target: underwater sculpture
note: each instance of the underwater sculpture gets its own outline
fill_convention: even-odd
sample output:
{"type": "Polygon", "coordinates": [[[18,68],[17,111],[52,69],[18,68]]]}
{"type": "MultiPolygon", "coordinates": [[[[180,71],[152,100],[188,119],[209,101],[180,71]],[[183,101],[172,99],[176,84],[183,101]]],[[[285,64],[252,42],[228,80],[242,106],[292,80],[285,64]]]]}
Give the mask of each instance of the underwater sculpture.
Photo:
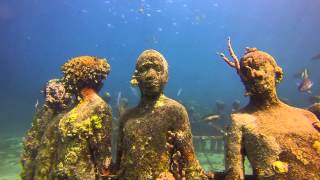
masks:
{"type": "Polygon", "coordinates": [[[230,61],[222,52],[220,55],[231,67],[235,68],[245,87],[246,91],[246,95],[250,97],[249,104],[238,112],[233,113],[231,123],[226,140],[226,179],[244,179],[244,157],[247,156],[252,166],[254,179],[263,179],[267,178],[274,179],[320,179],[320,136],[316,129],[311,124],[318,121],[316,117],[308,111],[287,105],[280,101],[277,95],[276,86],[281,80],[283,76],[282,70],[277,64],[272,56],[255,48],[247,48],[245,54],[239,62],[232,49],[230,39],[228,39],[228,46],[230,54],[234,61],[230,61]]]}
{"type": "Polygon", "coordinates": [[[177,179],[197,179],[206,178],[196,158],[192,143],[192,136],[187,113],[184,107],[177,102],[167,97],[163,93],[164,87],[168,79],[168,66],[164,57],[158,52],[154,50],[145,50],[139,57],[136,64],[136,68],[131,83],[139,86],[141,93],[141,98],[138,105],[132,109],[128,110],[120,119],[120,127],[117,160],[116,166],[118,170],[119,179],[148,179],[165,178],[169,179],[174,177],[177,179]]]}
{"type": "Polygon", "coordinates": [[[73,94],[77,97],[77,101],[73,109],[65,113],[59,119],[55,119],[49,126],[45,132],[36,162],[36,168],[35,179],[76,179],[91,180],[100,179],[104,176],[108,176],[110,171],[109,166],[111,163],[111,126],[112,118],[110,106],[101,98],[97,94],[103,85],[102,81],[106,78],[110,70],[110,67],[106,60],[90,56],[82,56],[71,59],[62,66],[63,79],[69,90],[73,94]]]}
{"type": "Polygon", "coordinates": [[[81,100],[78,104],[60,120],[58,127],[62,141],[59,150],[57,160],[57,173],[58,177],[63,178],[67,177],[70,178],[84,179],[88,180],[97,178],[101,175],[106,176],[108,175],[108,169],[111,162],[111,132],[112,115],[110,106],[97,94],[103,85],[102,81],[106,78],[110,71],[110,67],[105,59],[101,59],[91,56],[82,56],[71,59],[62,66],[62,70],[66,83],[69,84],[70,90],[81,100]]]}
{"type": "Polygon", "coordinates": [[[23,150],[21,158],[22,168],[21,179],[33,179],[35,174],[36,160],[43,135],[45,132],[50,122],[57,117],[64,111],[71,106],[71,95],[67,91],[63,82],[59,79],[53,79],[48,81],[44,90],[45,102],[43,106],[40,110],[35,112],[33,119],[32,126],[28,131],[26,135],[23,140],[23,150]]]}

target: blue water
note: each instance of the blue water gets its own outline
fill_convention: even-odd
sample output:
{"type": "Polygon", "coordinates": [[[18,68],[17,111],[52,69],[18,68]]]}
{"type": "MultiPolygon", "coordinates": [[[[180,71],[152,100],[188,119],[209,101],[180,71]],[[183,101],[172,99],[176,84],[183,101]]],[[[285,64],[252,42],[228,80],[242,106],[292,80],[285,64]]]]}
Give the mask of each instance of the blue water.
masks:
{"type": "Polygon", "coordinates": [[[227,37],[231,36],[233,48],[240,58],[244,52],[245,46],[256,47],[273,55],[284,70],[285,76],[279,87],[279,95],[289,99],[290,104],[301,107],[306,107],[311,104],[307,101],[309,94],[298,92],[296,84],[297,80],[293,78],[293,74],[305,68],[309,68],[310,76],[315,83],[312,92],[316,96],[319,92],[320,61],[311,61],[310,58],[320,52],[320,23],[319,18],[320,1],[304,0],[283,0],[279,1],[261,0],[257,1],[249,0],[236,1],[228,0],[202,0],[198,1],[186,0],[92,0],[0,0],[0,100],[0,119],[1,123],[0,132],[6,134],[23,134],[30,126],[35,103],[37,99],[41,100],[40,91],[47,80],[61,76],[60,66],[71,57],[82,55],[92,55],[107,58],[111,66],[111,72],[101,92],[109,91],[113,98],[111,104],[115,105],[115,100],[119,92],[128,98],[131,106],[137,102],[138,98],[131,90],[129,82],[138,56],[143,50],[153,48],[163,53],[169,64],[169,82],[166,88],[166,94],[170,97],[186,102],[194,102],[208,112],[212,110],[216,100],[223,100],[229,107],[234,100],[239,98],[244,106],[247,100],[243,95],[244,89],[235,71],[227,66],[216,54],[216,52],[227,52],[227,37]],[[177,97],[177,91],[182,88],[181,96],[177,97]]]}

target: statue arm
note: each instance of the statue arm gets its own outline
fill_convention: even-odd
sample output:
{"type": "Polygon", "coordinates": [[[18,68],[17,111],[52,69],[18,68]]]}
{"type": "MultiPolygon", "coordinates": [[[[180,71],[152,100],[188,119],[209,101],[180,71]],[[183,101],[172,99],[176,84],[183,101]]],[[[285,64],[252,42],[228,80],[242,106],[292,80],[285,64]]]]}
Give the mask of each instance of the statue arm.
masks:
{"type": "Polygon", "coordinates": [[[124,120],[125,115],[124,115],[120,117],[119,122],[118,134],[116,146],[116,155],[115,166],[113,170],[114,172],[112,173],[116,173],[120,168],[121,159],[123,148],[122,149],[123,134],[124,120]]]}
{"type": "Polygon", "coordinates": [[[228,130],[227,137],[226,136],[225,153],[226,157],[225,158],[226,179],[228,180],[239,179],[244,179],[244,155],[242,143],[242,138],[243,140],[242,133],[242,128],[241,123],[237,122],[238,121],[234,116],[236,115],[232,115],[231,124],[228,130]]]}
{"type": "Polygon", "coordinates": [[[183,164],[177,165],[174,166],[179,167],[179,172],[175,172],[174,174],[180,174],[180,178],[181,178],[185,175],[186,179],[206,179],[205,174],[203,170],[200,165],[199,161],[197,160],[192,141],[192,135],[189,121],[188,116],[186,111],[183,107],[178,114],[180,115],[177,118],[176,125],[173,131],[169,133],[169,137],[175,136],[174,137],[174,147],[173,162],[183,162],[183,164]]]}

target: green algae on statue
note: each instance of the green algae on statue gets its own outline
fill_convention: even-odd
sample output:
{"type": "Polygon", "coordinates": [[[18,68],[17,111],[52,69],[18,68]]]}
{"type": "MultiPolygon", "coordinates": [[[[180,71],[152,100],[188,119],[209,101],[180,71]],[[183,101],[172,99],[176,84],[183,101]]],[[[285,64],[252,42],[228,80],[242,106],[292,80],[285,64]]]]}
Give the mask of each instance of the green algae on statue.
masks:
{"type": "Polygon", "coordinates": [[[36,164],[36,159],[38,155],[39,149],[42,143],[42,138],[49,124],[58,116],[69,107],[71,106],[70,102],[71,98],[70,94],[66,90],[64,83],[58,79],[53,79],[48,81],[44,90],[45,100],[43,107],[41,107],[39,111],[36,112],[33,118],[32,127],[28,131],[23,141],[23,150],[21,160],[22,164],[22,168],[21,179],[34,179],[35,170],[36,164]]]}
{"type": "Polygon", "coordinates": [[[80,100],[76,107],[66,114],[60,121],[58,126],[59,134],[61,138],[61,143],[58,150],[56,173],[59,178],[65,178],[86,179],[86,180],[99,178],[102,175],[108,175],[108,169],[111,162],[111,129],[112,115],[110,106],[104,102],[104,100],[97,94],[103,85],[102,81],[105,79],[110,70],[110,67],[106,60],[90,56],[80,56],[72,59],[63,65],[62,69],[66,83],[69,84],[74,93],[78,95],[80,100]]]}
{"type": "Polygon", "coordinates": [[[154,179],[164,177],[174,177],[178,179],[198,179],[205,178],[202,170],[197,160],[193,149],[191,132],[187,113],[184,107],[177,102],[167,97],[163,93],[164,87],[168,79],[168,66],[164,57],[158,52],[154,50],[146,50],[138,58],[134,75],[131,83],[140,87],[141,97],[139,104],[135,107],[127,111],[120,119],[120,125],[119,140],[116,165],[118,170],[119,179],[154,179]]]}
{"type": "Polygon", "coordinates": [[[91,180],[100,179],[104,176],[109,176],[109,166],[111,162],[111,124],[112,118],[110,106],[101,98],[97,94],[103,85],[102,81],[106,78],[110,70],[110,67],[106,60],[90,56],[82,56],[71,59],[62,66],[63,79],[69,90],[77,96],[77,103],[74,108],[67,112],[61,117],[50,124],[49,128],[43,138],[43,145],[40,149],[39,155],[37,159],[37,165],[35,179],[76,179],[91,180]]]}
{"type": "Polygon", "coordinates": [[[277,64],[272,56],[255,48],[247,48],[246,52],[239,62],[231,47],[230,38],[228,44],[229,52],[234,61],[230,61],[222,52],[220,55],[231,67],[235,68],[245,87],[246,91],[246,95],[250,97],[249,103],[246,107],[231,115],[231,124],[226,139],[226,179],[244,179],[244,157],[247,156],[252,166],[254,179],[320,179],[320,157],[317,151],[319,150],[319,134],[312,124],[318,121],[316,117],[308,111],[290,106],[280,101],[277,95],[276,86],[281,80],[283,76],[282,70],[277,64]]]}

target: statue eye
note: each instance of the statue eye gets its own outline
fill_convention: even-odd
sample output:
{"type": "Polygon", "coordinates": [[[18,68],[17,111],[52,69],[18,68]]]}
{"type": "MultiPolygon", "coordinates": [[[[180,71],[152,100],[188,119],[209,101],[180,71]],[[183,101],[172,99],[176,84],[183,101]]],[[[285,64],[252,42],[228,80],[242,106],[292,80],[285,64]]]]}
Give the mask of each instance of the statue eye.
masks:
{"type": "Polygon", "coordinates": [[[161,66],[157,65],[153,68],[157,71],[162,71],[162,70],[161,66]]]}
{"type": "Polygon", "coordinates": [[[142,65],[144,66],[140,66],[138,69],[139,72],[143,72],[147,70],[148,66],[149,65],[142,65]]]}

